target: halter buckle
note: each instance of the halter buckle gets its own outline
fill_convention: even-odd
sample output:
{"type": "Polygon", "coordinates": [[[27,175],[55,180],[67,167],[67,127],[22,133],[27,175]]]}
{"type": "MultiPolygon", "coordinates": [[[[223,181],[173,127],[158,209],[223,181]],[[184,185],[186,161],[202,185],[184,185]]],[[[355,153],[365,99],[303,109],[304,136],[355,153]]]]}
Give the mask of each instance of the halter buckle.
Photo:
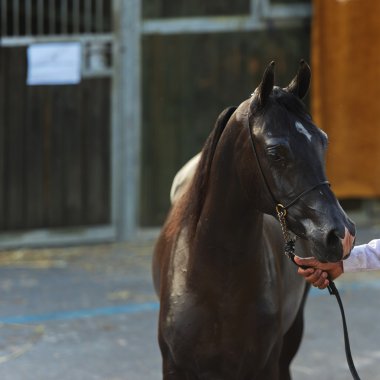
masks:
{"type": "Polygon", "coordinates": [[[276,211],[279,217],[285,217],[287,213],[287,209],[283,205],[279,203],[279,204],[276,205],[276,211]]]}

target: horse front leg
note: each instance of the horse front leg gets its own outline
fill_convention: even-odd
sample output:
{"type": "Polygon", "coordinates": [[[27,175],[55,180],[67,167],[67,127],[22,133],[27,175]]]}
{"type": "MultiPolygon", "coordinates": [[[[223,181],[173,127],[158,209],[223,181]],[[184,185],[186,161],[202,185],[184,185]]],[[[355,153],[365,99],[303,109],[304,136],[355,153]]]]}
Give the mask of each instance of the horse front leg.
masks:
{"type": "Polygon", "coordinates": [[[166,357],[164,358],[163,359],[163,380],[197,380],[195,376],[190,375],[186,370],[186,372],[180,369],[175,365],[170,357],[166,357]]]}
{"type": "Polygon", "coordinates": [[[270,380],[280,380],[281,378],[280,373],[280,369],[278,363],[278,353],[274,353],[268,360],[268,362],[266,365],[255,378],[261,380],[261,379],[270,380]]]}
{"type": "Polygon", "coordinates": [[[290,365],[297,352],[302,340],[304,324],[304,308],[308,292],[310,286],[308,285],[305,290],[301,304],[294,321],[292,325],[284,337],[282,350],[280,358],[280,380],[291,380],[290,365]]]}

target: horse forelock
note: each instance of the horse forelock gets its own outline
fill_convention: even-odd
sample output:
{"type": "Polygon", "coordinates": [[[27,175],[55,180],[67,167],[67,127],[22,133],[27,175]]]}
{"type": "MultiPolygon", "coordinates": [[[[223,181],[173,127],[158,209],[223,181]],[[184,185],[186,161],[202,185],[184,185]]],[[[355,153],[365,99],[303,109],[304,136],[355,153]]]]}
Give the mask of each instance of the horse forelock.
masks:
{"type": "Polygon", "coordinates": [[[306,114],[310,116],[306,109],[305,104],[299,98],[292,94],[282,89],[278,88],[274,90],[274,98],[277,103],[282,106],[289,112],[297,116],[303,116],[306,114]]]}
{"type": "Polygon", "coordinates": [[[284,109],[295,116],[303,117],[306,115],[310,116],[302,100],[301,100],[296,96],[290,93],[285,89],[275,86],[273,90],[265,107],[261,108],[256,95],[255,96],[256,92],[253,93],[251,98],[250,113],[250,119],[256,116],[264,116],[270,110],[271,114],[273,114],[273,107],[280,107],[284,109]]]}

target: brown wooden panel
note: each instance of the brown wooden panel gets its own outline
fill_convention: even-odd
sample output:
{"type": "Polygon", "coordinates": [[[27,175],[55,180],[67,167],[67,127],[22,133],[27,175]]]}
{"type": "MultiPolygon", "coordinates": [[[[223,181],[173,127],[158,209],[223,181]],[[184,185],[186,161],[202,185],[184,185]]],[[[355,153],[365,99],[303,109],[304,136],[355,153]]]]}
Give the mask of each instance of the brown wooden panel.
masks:
{"type": "Polygon", "coordinates": [[[5,65],[6,67],[6,58],[5,49],[0,47],[0,229],[4,229],[6,224],[5,211],[5,205],[4,201],[5,193],[5,102],[6,92],[7,78],[5,74],[6,72],[5,65]]]}
{"type": "Polygon", "coordinates": [[[78,85],[48,86],[26,86],[26,48],[8,48],[0,50],[0,178],[1,182],[0,197],[0,231],[27,229],[102,224],[107,224],[110,220],[110,89],[111,84],[109,79],[85,79],[78,85]]]}
{"type": "Polygon", "coordinates": [[[84,222],[82,196],[83,187],[82,178],[83,173],[82,150],[82,132],[81,113],[79,108],[80,102],[80,89],[76,86],[61,86],[60,93],[64,100],[63,107],[64,122],[63,131],[64,158],[63,167],[64,184],[63,205],[65,221],[68,225],[79,225],[84,222]]]}
{"type": "Polygon", "coordinates": [[[25,113],[25,94],[26,66],[25,51],[21,48],[16,48],[12,49],[8,49],[8,56],[7,75],[9,79],[7,90],[11,88],[8,95],[5,99],[5,106],[7,110],[5,123],[6,133],[6,140],[5,155],[6,165],[6,193],[5,197],[6,217],[6,225],[8,229],[21,229],[24,225],[25,197],[25,178],[24,174],[25,166],[25,144],[24,135],[25,113]]]}
{"type": "Polygon", "coordinates": [[[109,93],[104,90],[110,87],[110,79],[94,79],[83,83],[82,97],[83,111],[82,117],[83,129],[83,135],[84,193],[88,195],[83,198],[84,211],[86,216],[86,223],[91,225],[108,222],[110,219],[110,191],[110,169],[110,132],[108,127],[110,124],[110,98],[109,93]]]}
{"type": "MultiPolygon", "coordinates": [[[[183,68],[180,61],[175,65],[166,66],[166,61],[171,61],[175,53],[180,54],[180,46],[179,41],[175,40],[171,43],[172,50],[166,50],[164,41],[159,37],[153,37],[154,42],[145,61],[144,72],[147,76],[145,81],[150,84],[149,90],[144,88],[144,96],[148,96],[150,100],[143,104],[147,106],[143,113],[148,118],[143,137],[143,147],[145,160],[142,175],[142,189],[150,189],[143,195],[141,206],[142,215],[150,215],[153,210],[166,210],[168,197],[167,186],[162,186],[162,183],[169,183],[171,174],[176,170],[176,164],[179,160],[180,148],[176,142],[180,131],[176,122],[178,108],[184,99],[180,96],[176,99],[169,105],[167,100],[162,91],[169,93],[182,93],[183,83],[179,80],[183,68]]],[[[159,219],[164,217],[160,214],[159,219]]]]}
{"type": "Polygon", "coordinates": [[[31,86],[26,88],[26,107],[25,134],[25,206],[26,210],[25,217],[25,227],[30,228],[39,228],[44,226],[44,191],[43,193],[44,177],[44,113],[39,111],[39,107],[44,95],[44,88],[37,86],[31,86]]]}
{"type": "Polygon", "coordinates": [[[380,198],[380,135],[377,121],[380,105],[378,78],[380,77],[380,25],[378,17],[380,10],[380,2],[370,0],[342,2],[314,0],[313,45],[313,115],[317,123],[329,136],[330,146],[327,153],[327,175],[336,194],[343,198],[380,198]]]}
{"type": "Polygon", "coordinates": [[[65,157],[64,152],[64,132],[66,123],[64,118],[65,102],[59,87],[50,87],[49,94],[51,98],[51,123],[47,125],[46,137],[49,141],[48,156],[44,158],[47,159],[49,163],[47,177],[48,177],[47,186],[48,207],[47,211],[48,217],[47,225],[52,227],[61,226],[65,224],[63,205],[64,194],[65,190],[64,179],[64,161],[65,157]]]}

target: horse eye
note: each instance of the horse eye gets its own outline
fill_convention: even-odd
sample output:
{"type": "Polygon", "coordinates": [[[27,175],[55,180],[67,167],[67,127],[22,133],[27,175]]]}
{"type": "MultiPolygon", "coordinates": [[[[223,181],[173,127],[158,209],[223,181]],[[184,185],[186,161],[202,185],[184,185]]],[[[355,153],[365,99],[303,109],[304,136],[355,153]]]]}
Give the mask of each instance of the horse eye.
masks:
{"type": "Polygon", "coordinates": [[[280,155],[276,153],[269,153],[269,157],[270,157],[272,161],[276,161],[278,162],[284,160],[284,159],[285,158],[280,155]]]}
{"type": "Polygon", "coordinates": [[[288,156],[288,149],[284,146],[280,145],[278,146],[268,147],[267,149],[267,153],[270,160],[277,163],[282,162],[286,160],[288,156]]]}

